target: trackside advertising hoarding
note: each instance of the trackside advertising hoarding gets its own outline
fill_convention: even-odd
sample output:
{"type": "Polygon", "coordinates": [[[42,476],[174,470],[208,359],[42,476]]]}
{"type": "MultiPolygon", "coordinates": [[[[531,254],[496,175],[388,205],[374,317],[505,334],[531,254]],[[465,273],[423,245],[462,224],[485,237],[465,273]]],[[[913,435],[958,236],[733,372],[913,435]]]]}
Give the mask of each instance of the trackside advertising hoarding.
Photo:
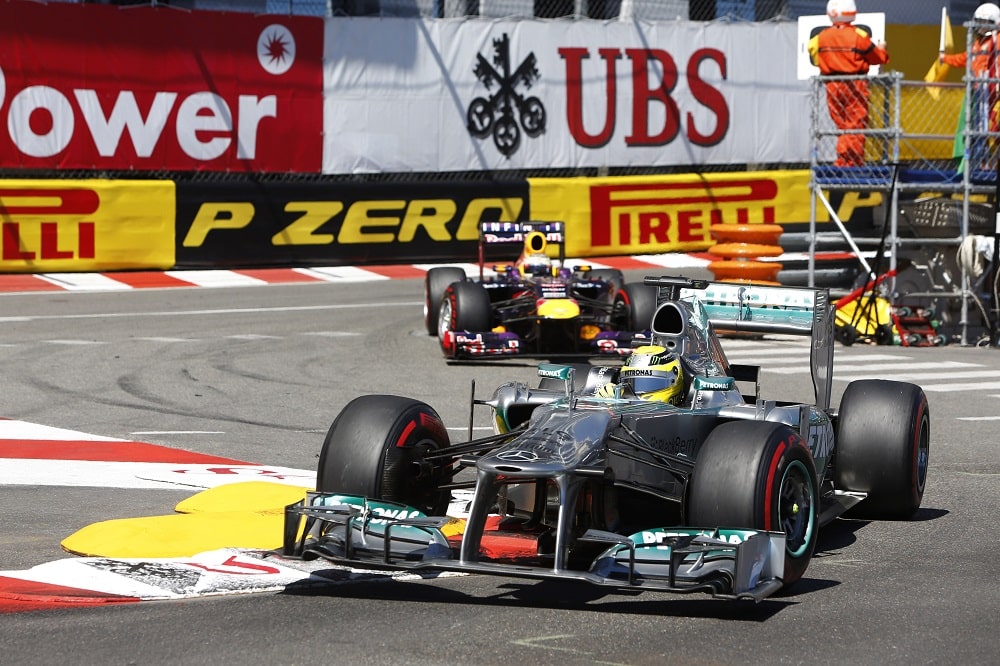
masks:
{"type": "MultiPolygon", "coordinates": [[[[480,221],[561,221],[566,223],[565,253],[570,258],[705,250],[713,244],[709,226],[720,223],[781,223],[787,231],[807,231],[809,216],[809,170],[790,170],[723,174],[680,174],[671,176],[582,178],[532,178],[525,181],[404,182],[388,183],[289,183],[252,181],[212,183],[177,183],[176,268],[298,266],[336,266],[373,264],[475,262],[480,221]]],[[[884,202],[880,192],[866,195],[832,192],[833,205],[843,217],[871,222],[872,211],[884,202]]],[[[514,260],[521,249],[520,243],[507,246],[491,246],[486,261],[514,260]]],[[[817,210],[818,223],[829,226],[826,210],[817,210]]]]}
{"type": "MultiPolygon", "coordinates": [[[[725,174],[606,178],[538,179],[491,182],[405,182],[388,184],[264,183],[250,178],[216,183],[126,180],[0,180],[0,272],[42,273],[213,267],[339,266],[373,264],[475,262],[480,221],[556,220],[566,222],[566,256],[581,257],[701,250],[711,246],[710,225],[722,222],[781,222],[787,230],[802,230],[808,218],[808,170],[725,174]]],[[[881,194],[831,193],[840,217],[871,222],[872,212],[884,202],[881,194]]],[[[487,261],[513,260],[521,249],[517,244],[490,251],[487,261]]]]}
{"type": "Polygon", "coordinates": [[[806,169],[744,173],[715,173],[646,177],[612,178],[529,178],[531,189],[531,214],[533,219],[563,219],[567,225],[567,253],[571,256],[592,256],[705,250],[714,244],[710,231],[711,224],[730,223],[783,223],[808,221],[810,216],[809,173],[806,169]]]}
{"type": "Polygon", "coordinates": [[[150,181],[94,180],[0,180],[0,272],[20,273],[108,271],[131,269],[167,269],[174,266],[175,193],[173,181],[150,181]]]}
{"type": "Polygon", "coordinates": [[[524,180],[507,182],[419,182],[384,184],[272,183],[250,182],[178,183],[176,266],[182,268],[224,266],[323,266],[460,261],[476,262],[480,221],[515,221],[528,219],[528,184],[524,180]]]}
{"type": "Polygon", "coordinates": [[[0,168],[284,172],[316,172],[320,169],[322,125],[322,18],[255,15],[246,13],[190,12],[168,7],[121,7],[93,4],[8,1],[0,2],[0,122],[0,168]]]}
{"type": "Polygon", "coordinates": [[[792,23],[746,23],[443,19],[326,18],[206,11],[188,12],[169,7],[121,7],[102,4],[0,0],[0,122],[0,168],[168,171],[237,171],[251,173],[411,173],[552,168],[663,167],[808,161],[809,124],[808,82],[796,79],[796,26],[792,23]]]}
{"type": "Polygon", "coordinates": [[[324,173],[492,170],[549,168],[693,166],[706,164],[808,162],[810,123],[809,82],[796,80],[797,36],[795,23],[755,23],[435,20],[333,18],[324,23],[324,173]]]}

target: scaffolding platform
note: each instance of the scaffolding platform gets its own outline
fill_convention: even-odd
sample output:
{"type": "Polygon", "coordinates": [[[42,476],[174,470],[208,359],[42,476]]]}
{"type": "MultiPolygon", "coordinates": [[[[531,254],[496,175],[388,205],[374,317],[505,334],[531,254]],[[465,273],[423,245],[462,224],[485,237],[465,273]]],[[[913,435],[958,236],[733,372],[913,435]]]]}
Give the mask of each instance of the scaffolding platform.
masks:
{"type": "Polygon", "coordinates": [[[1000,131],[973,108],[975,100],[989,99],[991,104],[1000,103],[1000,79],[975,78],[967,72],[963,83],[930,84],[923,81],[906,81],[896,72],[870,76],[813,77],[812,88],[811,204],[808,285],[816,286],[816,257],[823,238],[829,247],[829,235],[817,232],[820,205],[862,267],[866,281],[888,273],[893,276],[883,282],[883,291],[894,307],[932,309],[949,335],[968,345],[971,336],[996,327],[996,284],[985,284],[983,277],[970,274],[967,238],[985,235],[996,241],[1000,219],[997,215],[997,149],[1000,144],[1000,131]],[[887,203],[883,223],[868,230],[849,230],[830,202],[831,191],[882,193],[887,203]],[[868,119],[862,128],[837,129],[826,96],[827,83],[862,81],[868,100],[868,119]],[[864,136],[863,165],[840,166],[836,163],[858,161],[845,152],[844,136],[864,136]]]}

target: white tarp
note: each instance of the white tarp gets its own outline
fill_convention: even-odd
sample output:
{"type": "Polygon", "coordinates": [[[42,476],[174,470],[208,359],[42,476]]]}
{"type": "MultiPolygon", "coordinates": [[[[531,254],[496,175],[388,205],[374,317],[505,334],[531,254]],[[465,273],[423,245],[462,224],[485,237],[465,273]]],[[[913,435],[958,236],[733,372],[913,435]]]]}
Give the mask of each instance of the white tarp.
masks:
{"type": "Polygon", "coordinates": [[[324,173],[402,172],[646,166],[695,166],[705,164],[803,162],[809,161],[809,82],[797,81],[797,26],[793,23],[615,22],[520,20],[434,20],[335,18],[326,20],[324,55],[324,173]],[[479,131],[479,136],[469,130],[470,115],[479,131]]]}

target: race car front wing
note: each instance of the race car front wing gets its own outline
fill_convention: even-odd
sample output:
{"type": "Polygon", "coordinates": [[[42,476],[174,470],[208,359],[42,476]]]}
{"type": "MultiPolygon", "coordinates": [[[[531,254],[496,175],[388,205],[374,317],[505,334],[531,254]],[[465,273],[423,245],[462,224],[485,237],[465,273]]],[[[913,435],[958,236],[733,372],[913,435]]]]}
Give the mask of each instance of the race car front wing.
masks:
{"type": "Polygon", "coordinates": [[[467,359],[493,357],[528,356],[545,356],[551,358],[562,356],[623,357],[631,352],[633,340],[637,338],[644,339],[644,334],[617,331],[602,331],[590,340],[579,340],[575,349],[564,350],[560,355],[539,350],[537,342],[526,340],[514,332],[497,332],[445,331],[442,346],[447,356],[458,359],[467,359]]]}
{"type": "Polygon", "coordinates": [[[559,566],[558,559],[539,550],[503,553],[494,546],[511,534],[487,529],[478,532],[464,531],[465,520],[445,516],[433,518],[405,505],[356,496],[310,492],[304,500],[286,507],[282,554],[311,560],[319,556],[338,564],[366,568],[400,570],[434,570],[485,574],[523,578],[573,580],[608,587],[683,593],[703,592],[719,598],[762,600],[782,588],[785,533],[743,529],[673,527],[650,529],[628,535],[590,529],[576,539],[576,545],[596,547],[598,553],[587,570],[559,566]],[[473,558],[461,554],[475,552],[473,558]]]}

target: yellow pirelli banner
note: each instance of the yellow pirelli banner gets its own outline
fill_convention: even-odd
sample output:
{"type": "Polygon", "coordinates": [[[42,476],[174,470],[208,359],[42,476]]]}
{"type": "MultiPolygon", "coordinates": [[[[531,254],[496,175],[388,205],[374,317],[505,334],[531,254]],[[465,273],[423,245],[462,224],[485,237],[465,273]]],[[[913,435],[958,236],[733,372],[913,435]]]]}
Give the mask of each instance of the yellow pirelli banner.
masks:
{"type": "Polygon", "coordinates": [[[75,272],[172,268],[175,260],[175,187],[172,181],[158,181],[94,180],[0,180],[0,272],[36,273],[51,272],[75,272]]]}
{"type": "MultiPolygon", "coordinates": [[[[810,174],[808,170],[686,174],[665,176],[574,178],[530,178],[531,219],[566,221],[566,252],[568,256],[593,256],[627,254],[645,254],[678,251],[687,252],[705,250],[714,244],[709,231],[711,224],[806,222],[810,219],[810,174]]],[[[825,209],[817,210],[818,219],[826,221],[825,209]]]]}

